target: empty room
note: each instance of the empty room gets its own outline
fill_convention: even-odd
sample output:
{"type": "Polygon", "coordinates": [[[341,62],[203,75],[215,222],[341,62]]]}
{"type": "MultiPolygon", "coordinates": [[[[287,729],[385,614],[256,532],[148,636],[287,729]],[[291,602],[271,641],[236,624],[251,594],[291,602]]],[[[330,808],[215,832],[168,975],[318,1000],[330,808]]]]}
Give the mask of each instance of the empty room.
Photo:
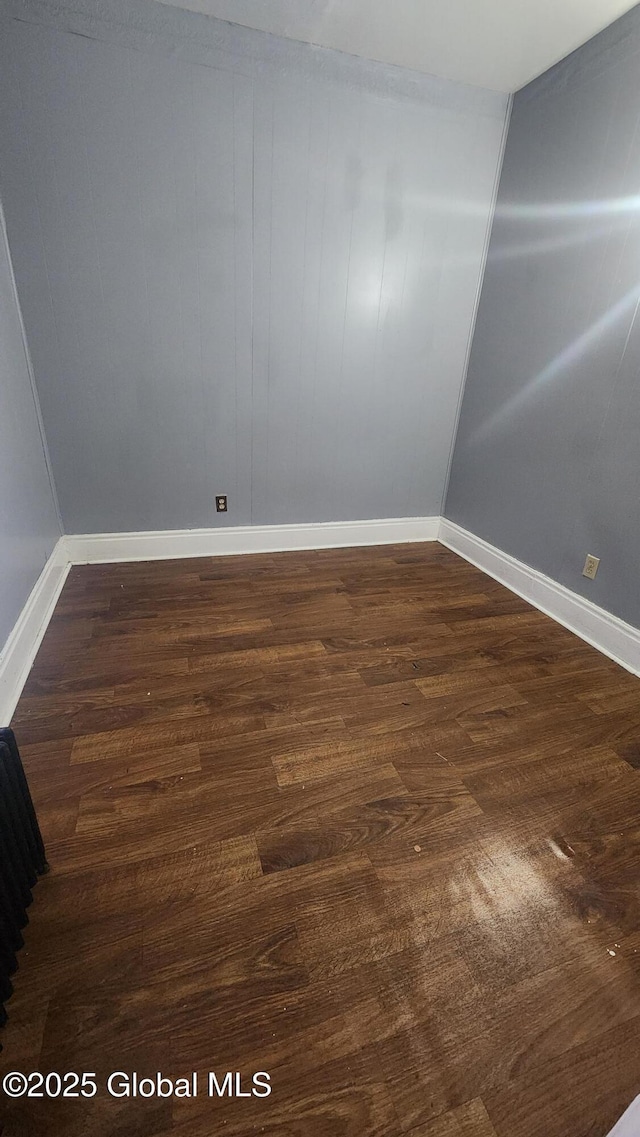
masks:
{"type": "Polygon", "coordinates": [[[27,1137],[640,1137],[640,5],[612,0],[0,0],[0,1135],[27,1137]]]}

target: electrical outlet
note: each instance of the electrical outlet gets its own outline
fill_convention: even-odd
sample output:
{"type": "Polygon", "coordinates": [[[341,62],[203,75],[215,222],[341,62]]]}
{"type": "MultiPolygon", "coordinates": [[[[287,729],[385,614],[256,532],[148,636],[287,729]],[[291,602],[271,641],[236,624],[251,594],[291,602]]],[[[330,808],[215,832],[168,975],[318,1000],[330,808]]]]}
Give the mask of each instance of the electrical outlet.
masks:
{"type": "Polygon", "coordinates": [[[216,512],[227,512],[227,495],[216,495],[216,512]]]}
{"type": "Polygon", "coordinates": [[[584,566],[582,575],[592,580],[595,579],[598,570],[600,559],[592,555],[587,555],[584,566]]]}

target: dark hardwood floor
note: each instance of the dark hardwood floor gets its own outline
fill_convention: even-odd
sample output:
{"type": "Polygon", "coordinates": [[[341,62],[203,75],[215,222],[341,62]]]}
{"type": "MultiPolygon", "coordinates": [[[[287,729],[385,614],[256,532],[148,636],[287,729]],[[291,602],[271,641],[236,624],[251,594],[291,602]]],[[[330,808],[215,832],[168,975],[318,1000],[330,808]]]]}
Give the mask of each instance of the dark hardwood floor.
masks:
{"type": "Polygon", "coordinates": [[[1,1100],[7,1137],[241,1137],[602,1137],[640,1089],[640,682],[437,543],[421,545],[75,568],[70,575],[13,720],[53,868],[37,886],[3,1041],[0,1070],[95,1071],[100,1089],[93,1100],[1,1100]],[[202,1077],[197,1099],[112,1099],[103,1085],[111,1071],[202,1077]],[[205,1093],[207,1071],[232,1072],[271,1074],[271,1096],[211,1099],[205,1093]]]}

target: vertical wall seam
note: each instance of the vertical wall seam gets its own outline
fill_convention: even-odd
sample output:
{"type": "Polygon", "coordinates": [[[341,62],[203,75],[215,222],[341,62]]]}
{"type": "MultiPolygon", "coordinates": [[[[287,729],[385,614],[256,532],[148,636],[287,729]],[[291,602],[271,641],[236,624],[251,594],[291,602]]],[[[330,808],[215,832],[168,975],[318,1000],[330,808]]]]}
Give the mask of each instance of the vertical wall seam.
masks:
{"type": "Polygon", "coordinates": [[[3,204],[0,199],[0,228],[7,252],[7,257],[11,286],[17,310],[24,354],[45,463],[55,511],[57,518],[60,535],[64,535],[64,529],[58,496],[44,425],[27,336],[15,275],[3,204]]]}
{"type": "Polygon", "coordinates": [[[492,231],[505,156],[514,99],[514,95],[510,93],[505,113],[504,124],[498,156],[489,212],[479,270],[478,280],[471,318],[460,387],[455,413],[448,458],[439,512],[442,517],[446,516],[445,509],[452,469],[455,447],[468,375],[471,353],[485,276],[492,231]]]}
{"type": "Polygon", "coordinates": [[[254,524],[254,454],[256,427],[255,422],[255,307],[254,299],[255,283],[255,234],[256,230],[255,215],[255,186],[256,132],[255,114],[256,92],[256,72],[254,68],[251,77],[251,223],[250,246],[250,293],[249,298],[250,312],[249,317],[251,368],[250,403],[251,408],[250,419],[249,474],[249,513],[250,525],[254,524]]]}

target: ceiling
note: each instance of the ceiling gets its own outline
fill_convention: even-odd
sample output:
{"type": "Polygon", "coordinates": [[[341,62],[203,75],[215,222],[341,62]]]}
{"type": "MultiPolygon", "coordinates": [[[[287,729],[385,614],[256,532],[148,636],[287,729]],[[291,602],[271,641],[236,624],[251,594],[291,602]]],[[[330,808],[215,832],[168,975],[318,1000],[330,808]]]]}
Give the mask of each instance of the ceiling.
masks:
{"type": "Polygon", "coordinates": [[[176,0],[175,5],[282,36],[504,92],[515,91],[635,5],[627,0],[176,0]]]}

